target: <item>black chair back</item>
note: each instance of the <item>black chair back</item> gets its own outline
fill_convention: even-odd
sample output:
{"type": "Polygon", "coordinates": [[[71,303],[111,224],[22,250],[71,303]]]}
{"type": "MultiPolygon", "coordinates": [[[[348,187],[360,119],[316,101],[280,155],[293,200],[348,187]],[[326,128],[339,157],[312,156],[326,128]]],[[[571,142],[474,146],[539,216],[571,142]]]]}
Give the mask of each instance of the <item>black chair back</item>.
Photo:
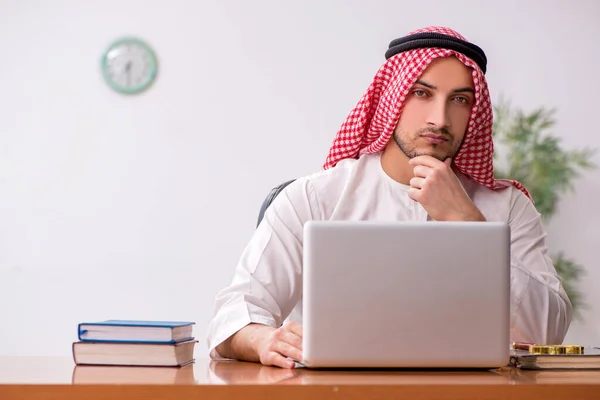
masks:
{"type": "Polygon", "coordinates": [[[292,179],[283,183],[278,186],[273,188],[263,202],[259,212],[257,223],[257,228],[264,216],[266,210],[272,202],[277,196],[286,186],[295,181],[295,179],[292,179]]]}

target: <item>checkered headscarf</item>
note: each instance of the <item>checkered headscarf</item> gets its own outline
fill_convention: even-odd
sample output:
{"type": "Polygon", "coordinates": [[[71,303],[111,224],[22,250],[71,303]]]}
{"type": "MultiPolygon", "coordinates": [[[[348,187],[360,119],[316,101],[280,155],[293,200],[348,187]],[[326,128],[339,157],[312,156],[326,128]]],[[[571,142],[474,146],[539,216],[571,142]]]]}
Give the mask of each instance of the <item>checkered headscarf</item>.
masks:
{"type": "MultiPolygon", "coordinates": [[[[453,160],[459,170],[479,183],[493,190],[505,188],[512,184],[530,197],[529,193],[521,183],[510,180],[494,180],[493,161],[493,147],[492,135],[493,113],[487,82],[483,71],[472,59],[457,51],[443,48],[416,48],[392,56],[381,66],[368,89],[342,125],[334,140],[323,168],[327,169],[333,167],[340,161],[347,158],[358,158],[361,154],[378,152],[384,148],[391,137],[399,119],[405,99],[413,85],[433,59],[455,55],[463,64],[473,69],[472,76],[475,89],[475,102],[461,147],[453,160]]],[[[409,33],[435,32],[467,41],[462,35],[451,29],[440,27],[429,27],[409,33]]]]}

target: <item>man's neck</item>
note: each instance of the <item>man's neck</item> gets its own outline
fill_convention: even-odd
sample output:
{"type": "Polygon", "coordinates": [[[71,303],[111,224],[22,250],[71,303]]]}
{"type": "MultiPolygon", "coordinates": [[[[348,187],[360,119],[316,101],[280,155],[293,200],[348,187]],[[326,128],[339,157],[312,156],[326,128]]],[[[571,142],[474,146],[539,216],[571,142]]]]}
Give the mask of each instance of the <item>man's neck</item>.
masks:
{"type": "Polygon", "coordinates": [[[384,171],[389,177],[398,182],[405,185],[410,185],[410,179],[414,177],[413,167],[408,163],[409,159],[402,150],[400,150],[394,141],[390,139],[390,141],[384,150],[381,156],[381,165],[384,171]]]}

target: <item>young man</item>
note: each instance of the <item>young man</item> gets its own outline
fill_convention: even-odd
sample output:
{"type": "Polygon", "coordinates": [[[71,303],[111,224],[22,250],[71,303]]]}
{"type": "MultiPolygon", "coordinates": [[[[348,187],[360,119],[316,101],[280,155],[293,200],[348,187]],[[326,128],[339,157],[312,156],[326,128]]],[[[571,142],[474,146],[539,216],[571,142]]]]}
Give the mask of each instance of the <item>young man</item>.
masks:
{"type": "Polygon", "coordinates": [[[240,259],[232,284],[220,292],[216,299],[216,312],[209,328],[208,341],[211,357],[238,359],[291,368],[294,364],[289,358],[302,359],[301,292],[303,224],[309,220],[370,220],[507,221],[511,229],[511,340],[539,343],[561,343],[570,325],[572,307],[547,253],[544,227],[526,189],[519,182],[495,180],[493,175],[492,110],[485,74],[487,60],[483,51],[456,32],[447,28],[432,27],[413,32],[391,43],[384,63],[365,94],[339,130],[322,171],[297,180],[282,191],[267,210],[262,221],[240,259]]]}

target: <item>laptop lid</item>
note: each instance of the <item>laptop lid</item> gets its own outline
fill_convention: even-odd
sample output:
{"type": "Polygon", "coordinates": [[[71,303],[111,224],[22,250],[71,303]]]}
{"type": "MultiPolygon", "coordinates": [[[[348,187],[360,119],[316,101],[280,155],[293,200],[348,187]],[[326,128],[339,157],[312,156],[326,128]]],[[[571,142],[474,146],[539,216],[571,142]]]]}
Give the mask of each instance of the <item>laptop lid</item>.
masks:
{"type": "Polygon", "coordinates": [[[388,367],[421,368],[490,368],[508,365],[509,358],[510,306],[510,230],[507,224],[499,222],[433,222],[311,221],[305,225],[303,255],[303,365],[310,367],[388,367]]]}

